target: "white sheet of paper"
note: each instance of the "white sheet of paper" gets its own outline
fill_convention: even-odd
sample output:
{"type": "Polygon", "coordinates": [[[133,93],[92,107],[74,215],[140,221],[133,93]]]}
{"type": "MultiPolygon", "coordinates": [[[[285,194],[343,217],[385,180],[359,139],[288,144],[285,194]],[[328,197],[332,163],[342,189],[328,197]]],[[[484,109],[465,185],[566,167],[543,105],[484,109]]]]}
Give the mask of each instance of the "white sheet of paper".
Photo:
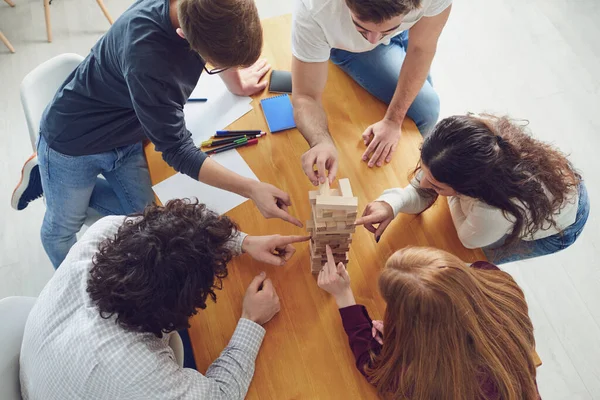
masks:
{"type": "MultiPolygon", "coordinates": [[[[220,214],[225,213],[246,201],[247,199],[234,193],[228,192],[205,184],[193,179],[186,175],[179,173],[153,186],[154,191],[162,203],[166,204],[169,200],[181,198],[196,198],[202,203],[206,204],[208,208],[220,214]]],[[[232,170],[241,175],[255,180],[259,180],[236,150],[215,154],[212,158],[227,168],[232,170]]]]}
{"type": "Polygon", "coordinates": [[[191,102],[187,103],[184,107],[186,125],[188,129],[192,134],[192,138],[197,145],[214,135],[215,131],[223,129],[253,109],[251,102],[252,98],[245,96],[237,96],[229,92],[221,78],[216,75],[202,74],[196,87],[190,97],[193,98],[208,98],[207,102],[203,103],[191,102]]]}

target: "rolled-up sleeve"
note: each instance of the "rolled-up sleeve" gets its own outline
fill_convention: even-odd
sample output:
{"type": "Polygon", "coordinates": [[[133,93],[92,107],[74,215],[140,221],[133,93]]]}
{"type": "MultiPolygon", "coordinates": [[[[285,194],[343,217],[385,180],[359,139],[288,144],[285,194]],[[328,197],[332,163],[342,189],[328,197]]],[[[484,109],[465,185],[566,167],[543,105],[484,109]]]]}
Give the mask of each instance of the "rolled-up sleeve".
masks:
{"type": "Polygon", "coordinates": [[[183,106],[185,99],[178,99],[182,96],[177,90],[158,78],[143,71],[132,69],[125,75],[135,113],[141,124],[146,135],[154,144],[156,149],[161,152],[164,160],[177,171],[197,179],[202,165],[208,156],[195,146],[191,134],[187,129],[185,125],[183,106]]]}

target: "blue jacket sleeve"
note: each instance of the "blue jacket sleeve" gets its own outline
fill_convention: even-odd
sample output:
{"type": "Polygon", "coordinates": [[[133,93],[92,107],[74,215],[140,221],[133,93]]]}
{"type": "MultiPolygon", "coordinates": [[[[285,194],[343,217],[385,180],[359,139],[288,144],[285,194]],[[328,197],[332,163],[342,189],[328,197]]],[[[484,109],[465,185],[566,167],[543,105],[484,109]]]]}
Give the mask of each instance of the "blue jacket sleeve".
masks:
{"type": "Polygon", "coordinates": [[[156,149],[161,152],[164,160],[176,170],[198,180],[199,170],[207,157],[194,143],[191,134],[187,129],[185,125],[183,106],[186,100],[179,89],[174,85],[157,78],[158,74],[149,74],[145,71],[132,69],[125,75],[133,107],[146,135],[154,144],[156,149]]]}

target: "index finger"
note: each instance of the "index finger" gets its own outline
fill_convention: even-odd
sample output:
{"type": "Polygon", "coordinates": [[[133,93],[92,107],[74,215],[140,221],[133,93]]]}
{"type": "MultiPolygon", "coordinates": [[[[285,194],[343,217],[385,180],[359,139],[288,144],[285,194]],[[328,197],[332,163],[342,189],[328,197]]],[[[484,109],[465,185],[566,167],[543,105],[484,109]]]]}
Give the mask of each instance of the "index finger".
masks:
{"type": "Polygon", "coordinates": [[[301,242],[308,241],[311,237],[310,235],[304,236],[295,235],[291,235],[289,236],[282,236],[278,238],[278,245],[284,245],[301,242]]]}
{"type": "Polygon", "coordinates": [[[318,157],[320,158],[317,158],[316,162],[318,173],[319,183],[324,183],[327,178],[326,171],[326,160],[323,160],[322,157],[318,157]]]}
{"type": "Polygon", "coordinates": [[[381,222],[380,218],[377,214],[373,213],[375,214],[365,215],[355,220],[354,225],[363,225],[377,223],[381,222]]]}
{"type": "Polygon", "coordinates": [[[279,208],[277,208],[273,213],[273,215],[285,221],[293,224],[299,227],[303,227],[302,223],[296,218],[290,215],[290,214],[283,210],[279,208]]]}
{"type": "Polygon", "coordinates": [[[326,245],[327,264],[326,264],[325,268],[326,268],[329,274],[335,273],[336,266],[333,254],[330,246],[326,245]]]}

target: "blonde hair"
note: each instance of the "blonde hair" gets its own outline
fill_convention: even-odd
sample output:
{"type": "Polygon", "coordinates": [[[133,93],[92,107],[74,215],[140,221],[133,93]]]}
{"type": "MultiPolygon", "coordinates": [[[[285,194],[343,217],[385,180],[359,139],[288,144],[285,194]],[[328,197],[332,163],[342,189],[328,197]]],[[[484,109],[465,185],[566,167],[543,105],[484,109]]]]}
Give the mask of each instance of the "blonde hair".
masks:
{"type": "Polygon", "coordinates": [[[384,320],[385,338],[381,353],[373,357],[372,367],[367,368],[367,374],[382,396],[397,399],[446,399],[467,400],[485,398],[483,383],[496,388],[500,399],[507,400],[537,399],[535,380],[536,372],[533,356],[535,344],[532,325],[523,292],[509,274],[496,270],[484,270],[467,267],[459,258],[441,250],[423,247],[409,247],[392,254],[379,278],[380,291],[387,304],[384,320]]]}

